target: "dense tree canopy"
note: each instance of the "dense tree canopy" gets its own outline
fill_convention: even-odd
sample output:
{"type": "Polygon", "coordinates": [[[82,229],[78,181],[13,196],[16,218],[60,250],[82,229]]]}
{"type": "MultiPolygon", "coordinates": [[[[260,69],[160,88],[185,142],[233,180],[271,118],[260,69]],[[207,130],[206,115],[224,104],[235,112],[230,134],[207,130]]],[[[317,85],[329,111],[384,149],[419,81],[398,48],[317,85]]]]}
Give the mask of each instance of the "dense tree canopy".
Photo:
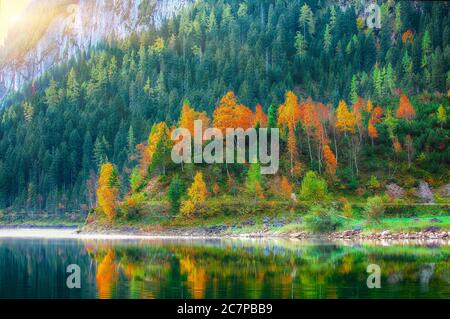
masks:
{"type": "Polygon", "coordinates": [[[369,29],[362,18],[364,9],[352,7],[343,10],[333,1],[271,0],[200,1],[164,23],[160,29],[134,34],[121,42],[109,41],[58,66],[5,100],[0,116],[0,206],[36,210],[63,211],[90,207],[100,166],[108,162],[114,163],[122,179],[121,194],[127,192],[130,173],[132,184],[148,173],[166,173],[164,160],[168,155],[168,135],[171,126],[177,124],[183,108],[182,124],[190,128],[192,118],[211,118],[217,127],[253,127],[257,122],[262,126],[285,126],[287,149],[281,172],[292,178],[305,171],[302,166],[337,177],[341,183],[355,188],[358,184],[358,172],[379,171],[391,179],[406,158],[413,163],[410,174],[421,178],[448,168],[448,128],[447,124],[450,52],[449,4],[440,2],[382,2],[382,29],[369,29]],[[145,171],[131,169],[144,160],[145,171]],[[301,109],[312,108],[305,119],[301,117],[301,109]],[[147,157],[139,157],[143,150],[147,157]]]}

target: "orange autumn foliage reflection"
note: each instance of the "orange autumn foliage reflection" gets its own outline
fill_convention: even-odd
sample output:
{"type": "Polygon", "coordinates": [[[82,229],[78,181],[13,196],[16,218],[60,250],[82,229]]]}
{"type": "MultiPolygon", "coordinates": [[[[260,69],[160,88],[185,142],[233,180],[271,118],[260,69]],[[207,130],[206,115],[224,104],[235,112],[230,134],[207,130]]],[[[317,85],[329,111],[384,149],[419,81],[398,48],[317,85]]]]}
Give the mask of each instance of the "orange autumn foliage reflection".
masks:
{"type": "Polygon", "coordinates": [[[205,268],[199,266],[195,263],[194,259],[189,256],[184,256],[179,259],[181,273],[187,274],[187,283],[192,293],[192,297],[195,299],[201,299],[205,298],[206,282],[207,284],[208,279],[205,268]]]}
{"type": "Polygon", "coordinates": [[[118,278],[118,274],[117,269],[115,263],[115,255],[114,250],[110,248],[105,256],[100,263],[97,269],[96,281],[97,285],[98,293],[99,298],[103,299],[107,298],[111,298],[112,289],[114,285],[118,278]]]}

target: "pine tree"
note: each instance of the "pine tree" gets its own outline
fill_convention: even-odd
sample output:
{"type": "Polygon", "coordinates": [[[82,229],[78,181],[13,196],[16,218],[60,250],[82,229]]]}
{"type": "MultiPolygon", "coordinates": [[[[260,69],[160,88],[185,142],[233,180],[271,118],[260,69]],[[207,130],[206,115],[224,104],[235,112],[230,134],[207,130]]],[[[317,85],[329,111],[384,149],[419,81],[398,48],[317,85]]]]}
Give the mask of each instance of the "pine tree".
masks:
{"type": "Polygon", "coordinates": [[[315,21],[313,13],[310,7],[305,3],[301,8],[300,13],[299,19],[299,23],[303,28],[303,37],[306,38],[306,27],[308,27],[308,31],[311,36],[315,33],[315,21]]]}
{"type": "Polygon", "coordinates": [[[127,140],[127,148],[128,156],[130,156],[134,153],[135,149],[136,142],[134,134],[133,126],[131,124],[128,131],[127,140]]]}
{"type": "Polygon", "coordinates": [[[325,51],[328,52],[331,46],[332,39],[331,32],[331,28],[329,23],[328,23],[325,28],[324,35],[323,43],[325,51]]]}
{"type": "Polygon", "coordinates": [[[33,106],[29,102],[25,102],[24,104],[23,102],[23,109],[24,117],[27,123],[29,123],[33,120],[34,110],[33,106]]]}
{"type": "Polygon", "coordinates": [[[354,104],[358,101],[358,95],[357,80],[356,75],[353,75],[352,78],[350,92],[350,99],[353,105],[354,104]]]}
{"type": "Polygon", "coordinates": [[[412,74],[413,70],[413,62],[406,49],[402,59],[402,64],[403,70],[405,74],[405,77],[410,78],[412,74]]]}
{"type": "Polygon", "coordinates": [[[168,191],[167,195],[171,204],[172,213],[176,213],[179,211],[181,203],[181,198],[185,192],[185,185],[183,181],[177,176],[175,176],[171,181],[168,191]]]}
{"type": "Polygon", "coordinates": [[[267,127],[270,128],[276,128],[277,126],[277,108],[274,104],[270,105],[268,112],[268,116],[267,127]]]}
{"type": "Polygon", "coordinates": [[[108,161],[108,153],[109,145],[104,136],[100,137],[102,138],[98,137],[97,138],[94,145],[94,152],[93,150],[94,157],[97,167],[101,167],[100,166],[108,161]]]}
{"type": "Polygon", "coordinates": [[[387,68],[385,80],[384,80],[389,93],[392,94],[393,90],[394,92],[396,79],[391,63],[389,63],[387,68]]]}
{"type": "Polygon", "coordinates": [[[382,98],[383,78],[382,72],[379,68],[377,64],[376,63],[373,73],[373,80],[375,92],[378,98],[382,98]]]}
{"type": "Polygon", "coordinates": [[[428,31],[429,30],[426,30],[423,36],[422,41],[422,50],[421,67],[423,68],[429,65],[429,63],[431,55],[431,44],[430,35],[428,31]]]}
{"type": "Polygon", "coordinates": [[[73,106],[77,106],[80,96],[80,86],[78,82],[77,82],[75,70],[72,68],[68,75],[67,84],[66,95],[70,104],[73,106]]]}
{"type": "Polygon", "coordinates": [[[53,79],[52,79],[49,86],[45,91],[45,99],[46,103],[48,106],[49,111],[55,111],[60,102],[59,90],[57,82],[53,79]]]}
{"type": "Polygon", "coordinates": [[[298,56],[303,57],[305,56],[307,49],[307,44],[305,39],[303,35],[299,32],[297,32],[295,39],[295,44],[296,51],[298,56]]]}
{"type": "Polygon", "coordinates": [[[257,196],[258,198],[263,199],[264,195],[262,191],[262,181],[261,168],[259,163],[251,163],[247,175],[246,185],[246,189],[249,194],[253,196],[257,196]]]}
{"type": "Polygon", "coordinates": [[[401,4],[400,2],[396,4],[395,11],[395,31],[398,33],[400,33],[402,29],[401,9],[401,4]]]}

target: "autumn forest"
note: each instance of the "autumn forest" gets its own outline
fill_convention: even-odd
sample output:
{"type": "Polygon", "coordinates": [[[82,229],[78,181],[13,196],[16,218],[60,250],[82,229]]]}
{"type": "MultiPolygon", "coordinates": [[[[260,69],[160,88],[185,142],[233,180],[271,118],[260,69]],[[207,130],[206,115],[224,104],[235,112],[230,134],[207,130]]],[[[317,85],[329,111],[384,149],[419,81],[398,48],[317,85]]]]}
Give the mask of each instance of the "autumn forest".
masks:
{"type": "Polygon", "coordinates": [[[150,225],[182,225],[238,216],[261,216],[283,212],[291,219],[303,214],[308,227],[314,231],[334,230],[346,221],[361,218],[377,223],[387,216],[400,216],[406,212],[448,214],[449,195],[449,157],[450,46],[449,3],[384,1],[381,5],[381,28],[368,28],[363,7],[357,1],[343,6],[331,1],[239,0],[208,1],[195,3],[157,29],[137,33],[119,41],[108,39],[96,48],[78,55],[5,98],[0,115],[0,218],[12,220],[17,213],[38,214],[46,213],[108,225],[134,223],[150,225]],[[171,159],[172,147],[171,132],[176,128],[186,128],[194,135],[194,120],[201,120],[204,128],[278,128],[280,132],[280,169],[276,175],[260,175],[260,163],[228,164],[175,164],[171,159]]]}

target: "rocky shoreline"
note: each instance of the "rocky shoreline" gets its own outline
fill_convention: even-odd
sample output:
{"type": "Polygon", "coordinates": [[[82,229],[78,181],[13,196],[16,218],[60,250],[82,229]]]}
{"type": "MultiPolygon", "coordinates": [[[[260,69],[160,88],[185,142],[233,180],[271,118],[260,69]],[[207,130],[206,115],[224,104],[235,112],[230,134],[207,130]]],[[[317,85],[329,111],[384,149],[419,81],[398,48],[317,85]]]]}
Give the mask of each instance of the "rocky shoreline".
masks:
{"type": "Polygon", "coordinates": [[[162,237],[205,238],[263,238],[267,239],[274,238],[301,239],[316,239],[339,240],[429,240],[437,239],[450,241],[450,232],[432,228],[425,231],[411,232],[398,232],[389,230],[377,231],[348,230],[323,234],[318,234],[307,232],[290,232],[278,233],[273,230],[267,229],[259,231],[244,233],[232,233],[228,231],[226,227],[217,226],[192,228],[170,228],[154,230],[147,230],[137,227],[126,227],[116,228],[100,227],[83,227],[77,231],[84,233],[114,234],[123,235],[149,236],[162,237]]]}

